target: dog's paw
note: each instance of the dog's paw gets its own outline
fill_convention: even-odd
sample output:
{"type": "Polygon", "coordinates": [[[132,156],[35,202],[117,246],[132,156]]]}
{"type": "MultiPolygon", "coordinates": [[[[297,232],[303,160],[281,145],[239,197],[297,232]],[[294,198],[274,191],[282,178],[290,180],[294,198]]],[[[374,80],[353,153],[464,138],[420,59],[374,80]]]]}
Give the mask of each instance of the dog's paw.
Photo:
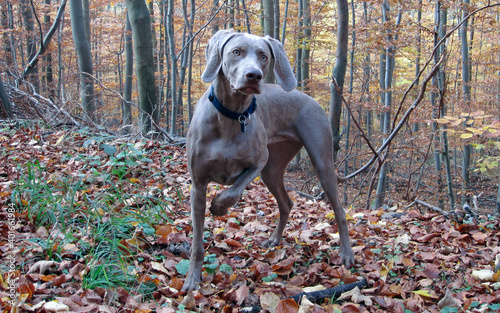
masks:
{"type": "Polygon", "coordinates": [[[216,216],[222,216],[227,214],[229,210],[230,207],[236,203],[239,199],[239,195],[233,196],[235,195],[230,194],[229,190],[227,190],[222,193],[218,195],[212,200],[210,208],[211,213],[215,215],[216,216]]]}
{"type": "Polygon", "coordinates": [[[262,242],[261,246],[267,248],[275,247],[279,245],[280,241],[281,240],[276,240],[272,238],[270,238],[262,242]]]}
{"type": "Polygon", "coordinates": [[[355,263],[354,258],[354,254],[350,246],[347,246],[347,249],[346,247],[342,247],[340,250],[340,255],[342,260],[342,264],[348,269],[352,267],[355,263]]]}
{"type": "Polygon", "coordinates": [[[201,280],[201,274],[199,275],[195,274],[191,274],[191,272],[188,272],[188,274],[181,290],[181,291],[185,292],[197,290],[200,288],[201,280]]]}
{"type": "Polygon", "coordinates": [[[225,208],[212,204],[210,208],[209,209],[212,214],[216,216],[223,216],[227,214],[229,210],[229,208],[225,208]]]}

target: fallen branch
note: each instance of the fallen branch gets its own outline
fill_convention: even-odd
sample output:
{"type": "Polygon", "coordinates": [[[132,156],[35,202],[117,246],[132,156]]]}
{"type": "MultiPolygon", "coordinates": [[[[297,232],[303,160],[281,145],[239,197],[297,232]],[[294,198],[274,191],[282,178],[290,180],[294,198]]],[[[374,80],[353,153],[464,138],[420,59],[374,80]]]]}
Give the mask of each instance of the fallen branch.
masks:
{"type": "Polygon", "coordinates": [[[416,204],[419,204],[429,208],[439,213],[440,213],[447,218],[449,218],[450,213],[445,211],[444,210],[440,208],[425,202],[417,199],[414,199],[416,200],[406,207],[408,208],[416,204]]]}
{"type": "Polygon", "coordinates": [[[324,299],[335,300],[339,298],[341,294],[351,290],[357,287],[360,289],[364,288],[369,285],[364,277],[362,280],[344,285],[340,285],[333,288],[330,288],[318,291],[301,293],[289,298],[294,299],[298,303],[300,303],[303,297],[307,297],[308,300],[314,303],[321,303],[324,299]]]}
{"type": "MultiPolygon", "coordinates": [[[[338,299],[344,293],[352,290],[357,287],[360,289],[364,288],[368,286],[367,280],[363,277],[362,280],[356,282],[343,285],[335,286],[337,287],[311,292],[306,292],[298,294],[292,297],[288,297],[283,299],[294,299],[297,304],[300,304],[303,298],[303,297],[307,297],[308,300],[313,303],[320,303],[327,299],[331,301],[338,299]]],[[[261,312],[262,308],[259,306],[254,306],[248,307],[241,308],[240,312],[248,313],[261,312]]]]}

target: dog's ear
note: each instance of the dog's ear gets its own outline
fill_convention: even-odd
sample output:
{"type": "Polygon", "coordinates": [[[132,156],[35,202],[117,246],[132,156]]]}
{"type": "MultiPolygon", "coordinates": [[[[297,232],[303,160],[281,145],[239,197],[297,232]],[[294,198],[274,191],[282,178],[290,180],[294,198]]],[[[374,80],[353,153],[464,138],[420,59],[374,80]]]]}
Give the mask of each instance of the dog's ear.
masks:
{"type": "Polygon", "coordinates": [[[222,64],[222,49],[227,41],[237,33],[232,29],[225,30],[220,30],[215,33],[210,39],[207,45],[205,52],[206,59],[207,65],[201,77],[204,82],[209,83],[213,82],[217,76],[222,64]]]}
{"type": "Polygon", "coordinates": [[[265,36],[264,39],[268,42],[273,54],[274,58],[274,71],[276,78],[278,82],[282,87],[286,91],[290,91],[294,89],[297,85],[297,81],[290,64],[283,46],[281,42],[269,36],[265,36]]]}

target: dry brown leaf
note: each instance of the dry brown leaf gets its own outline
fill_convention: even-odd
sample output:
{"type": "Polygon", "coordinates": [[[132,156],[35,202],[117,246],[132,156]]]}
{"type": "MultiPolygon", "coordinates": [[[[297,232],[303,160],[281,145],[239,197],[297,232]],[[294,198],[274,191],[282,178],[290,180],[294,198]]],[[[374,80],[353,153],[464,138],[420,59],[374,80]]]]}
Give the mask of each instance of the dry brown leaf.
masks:
{"type": "Polygon", "coordinates": [[[238,305],[241,305],[249,294],[249,290],[245,283],[243,285],[239,287],[236,291],[236,300],[238,305]]]}
{"type": "Polygon", "coordinates": [[[460,307],[460,305],[456,299],[453,296],[448,287],[446,290],[445,296],[437,303],[439,309],[441,309],[445,307],[460,307]]]}
{"type": "Polygon", "coordinates": [[[60,264],[54,261],[39,261],[34,264],[33,264],[28,272],[28,274],[43,274],[50,269],[50,267],[60,264]]]}
{"type": "Polygon", "coordinates": [[[188,291],[187,295],[184,298],[181,303],[181,304],[185,306],[186,309],[192,310],[196,308],[196,302],[193,291],[188,291]]]}
{"type": "Polygon", "coordinates": [[[266,292],[260,296],[260,304],[262,308],[267,310],[272,313],[275,313],[280,299],[277,295],[271,292],[266,292]]]}

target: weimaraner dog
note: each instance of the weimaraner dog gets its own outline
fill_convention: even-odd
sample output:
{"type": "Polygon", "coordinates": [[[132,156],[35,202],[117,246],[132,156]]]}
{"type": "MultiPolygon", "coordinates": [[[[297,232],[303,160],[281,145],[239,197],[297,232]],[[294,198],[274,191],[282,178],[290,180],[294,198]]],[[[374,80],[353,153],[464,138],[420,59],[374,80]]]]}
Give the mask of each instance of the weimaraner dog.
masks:
{"type": "Polygon", "coordinates": [[[349,267],[355,262],[350,244],[345,212],[338,201],[337,177],[333,162],[332,132],[326,114],[315,100],[294,88],[297,82],[282,44],[269,36],[263,37],[227,30],[220,30],[210,39],[206,51],[207,65],[202,75],[203,81],[212,85],[197,103],[187,136],[187,146],[188,166],[192,181],[191,194],[193,237],[189,270],[182,291],[197,290],[202,280],[202,268],[204,257],[203,235],[206,206],[206,192],[209,182],[232,186],[212,199],[210,210],[216,216],[225,215],[230,207],[238,202],[245,187],[260,174],[264,183],[276,198],[280,213],[277,227],[263,245],[274,246],[279,244],[293,204],[284,187],[283,177],[288,164],[303,146],[307,150],[327,196],[333,208],[340,235],[340,255],[345,266],[349,267]],[[280,86],[263,83],[262,79],[268,72],[273,62],[275,75],[280,86]]]}

